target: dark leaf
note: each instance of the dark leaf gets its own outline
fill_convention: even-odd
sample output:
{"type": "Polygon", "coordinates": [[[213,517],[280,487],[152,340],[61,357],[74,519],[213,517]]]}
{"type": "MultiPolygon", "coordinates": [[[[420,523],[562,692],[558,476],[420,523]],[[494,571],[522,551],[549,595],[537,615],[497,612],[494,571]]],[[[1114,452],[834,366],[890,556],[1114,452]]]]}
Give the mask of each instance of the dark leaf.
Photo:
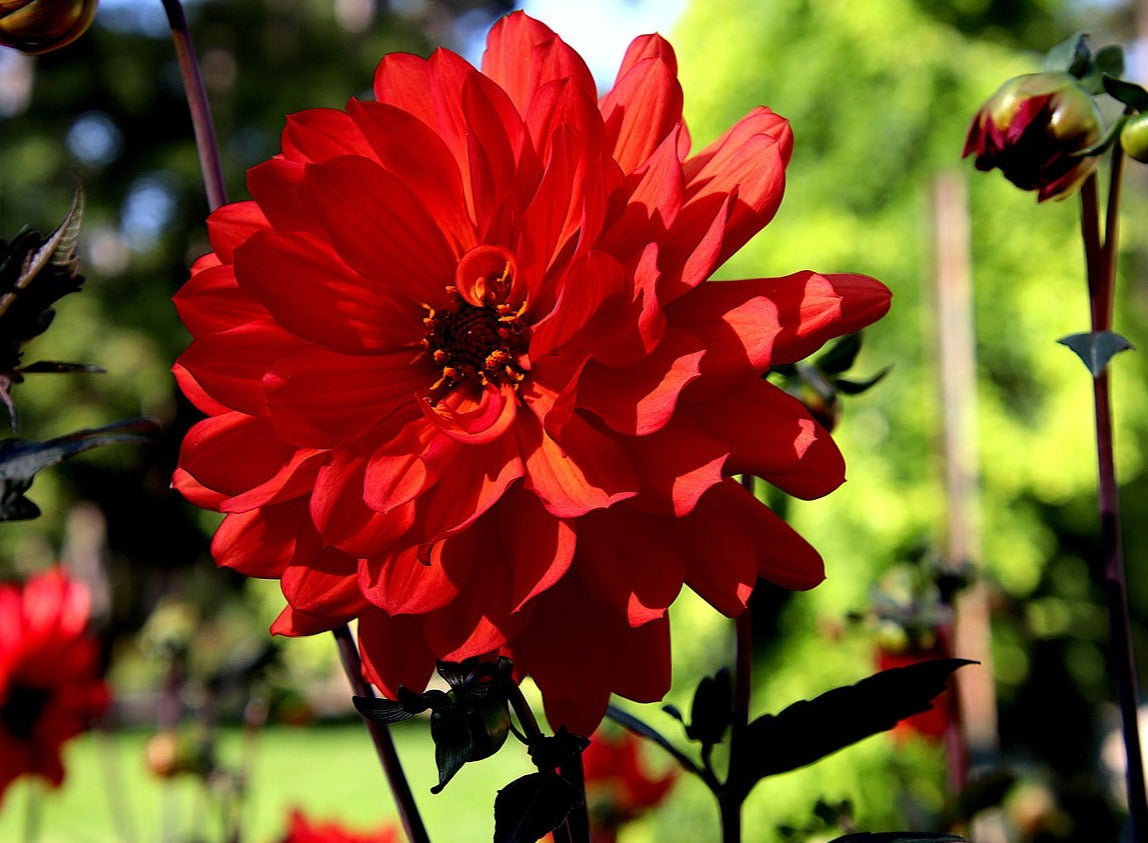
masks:
{"type": "Polygon", "coordinates": [[[951,834],[920,832],[895,832],[873,833],[860,832],[833,839],[830,843],[967,843],[965,838],[951,834]]]}
{"type": "Polygon", "coordinates": [[[590,745],[590,741],[585,737],[569,732],[562,726],[554,735],[542,737],[532,742],[528,752],[536,767],[544,771],[552,771],[570,763],[590,745]]]}
{"type": "Polygon", "coordinates": [[[839,392],[848,395],[858,395],[864,393],[875,385],[880,381],[892,370],[892,366],[887,366],[868,379],[858,381],[841,378],[836,380],[836,386],[839,392]]]}
{"type": "Polygon", "coordinates": [[[577,788],[556,774],[539,772],[526,775],[512,782],[498,792],[494,805],[495,818],[494,843],[533,843],[558,827],[584,799],[577,788]]]}
{"type": "Polygon", "coordinates": [[[1094,377],[1099,376],[1113,356],[1119,352],[1135,348],[1128,339],[1117,333],[1109,331],[1095,331],[1066,336],[1056,341],[1073,350],[1081,359],[1094,377]]]}
{"type": "Polygon", "coordinates": [[[431,733],[435,746],[435,758],[439,776],[439,782],[430,789],[432,793],[439,793],[467,761],[474,759],[474,741],[466,710],[459,708],[455,708],[445,711],[434,711],[431,716],[431,733]]]}
{"type": "Polygon", "coordinates": [[[1088,72],[1091,62],[1091,52],[1087,44],[1087,33],[1077,33],[1054,47],[1046,53],[1042,70],[1050,72],[1067,72],[1079,78],[1083,76],[1088,72]]]}
{"type": "Polygon", "coordinates": [[[401,702],[357,695],[352,697],[355,707],[362,716],[368,719],[384,723],[395,723],[410,719],[418,712],[408,710],[401,702]]]}
{"type": "Polygon", "coordinates": [[[686,728],[687,736],[692,740],[711,745],[721,742],[732,718],[733,696],[732,682],[728,668],[723,668],[712,677],[704,677],[700,682],[694,694],[691,709],[691,723],[686,728]]]}
{"type": "Polygon", "coordinates": [[[666,704],[662,706],[662,710],[680,723],[685,724],[684,717],[680,709],[676,706],[672,704],[666,704]]]}
{"type": "Polygon", "coordinates": [[[83,282],[79,269],[77,246],[83,210],[83,192],[77,188],[71,209],[54,232],[45,240],[36,231],[24,230],[9,244],[0,239],[0,401],[8,407],[13,431],[16,427],[16,414],[10,391],[12,386],[22,381],[20,366],[23,345],[46,330],[52,323],[54,315],[53,304],[63,296],[79,290],[83,282]]]}
{"type": "Polygon", "coordinates": [[[158,435],[159,429],[155,422],[145,419],[136,419],[116,423],[102,428],[80,431],[43,442],[38,442],[17,438],[0,439],[0,521],[34,518],[39,514],[38,508],[24,496],[38,472],[76,454],[108,444],[149,441],[158,435]]]}
{"type": "Polygon", "coordinates": [[[1104,75],[1103,80],[1104,91],[1123,104],[1129,106],[1137,111],[1148,111],[1148,92],[1140,85],[1118,78],[1114,75],[1104,75]]]}
{"type": "Polygon", "coordinates": [[[480,663],[477,658],[469,658],[460,663],[440,661],[436,665],[436,670],[452,690],[458,690],[472,680],[480,663]]]}
{"type": "Polygon", "coordinates": [[[46,373],[90,373],[103,374],[107,371],[99,366],[92,364],[51,361],[38,361],[31,364],[21,366],[19,370],[21,374],[46,373]]]}
{"type": "Polygon", "coordinates": [[[855,332],[839,338],[824,352],[816,358],[815,365],[823,372],[830,375],[840,374],[850,369],[861,349],[862,332],[855,332]]]}
{"type": "Polygon", "coordinates": [[[746,794],[759,779],[806,765],[872,735],[892,728],[898,721],[931,708],[931,700],[943,691],[952,672],[971,661],[962,659],[940,659],[880,672],[853,685],[834,689],[811,700],[794,703],[778,714],[759,717],[747,726],[745,763],[731,773],[731,785],[746,794]]]}

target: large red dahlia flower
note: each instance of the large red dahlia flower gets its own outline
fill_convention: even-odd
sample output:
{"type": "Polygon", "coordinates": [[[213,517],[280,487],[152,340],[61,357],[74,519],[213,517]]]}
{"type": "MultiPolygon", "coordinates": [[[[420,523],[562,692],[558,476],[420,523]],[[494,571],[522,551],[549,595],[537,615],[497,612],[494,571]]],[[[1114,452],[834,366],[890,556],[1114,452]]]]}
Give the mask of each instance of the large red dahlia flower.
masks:
{"type": "Polygon", "coordinates": [[[640,37],[628,50],[613,90],[600,99],[583,60],[543,24],[516,12],[493,27],[480,73],[452,52],[385,56],[374,77],[375,102],[350,101],[345,110],[313,109],[288,118],[281,155],[249,171],[250,201],[224,206],[207,221],[214,252],[201,258],[175,301],[195,340],[174,367],[181,386],[207,417],[187,435],[175,483],[192,502],[227,514],[212,545],[217,562],[253,576],[279,578],[288,604],[272,630],[290,635],[315,633],[357,618],[366,675],[386,693],[424,686],[436,662],[500,652],[537,681],[552,725],[590,735],[613,692],[637,700],[658,700],[670,685],[667,609],[684,583],[731,617],[741,612],[757,576],[794,588],[810,588],[824,577],[819,555],[730,476],[752,473],[801,498],[824,495],[843,481],[843,462],[833,442],[798,403],[760,377],[772,364],[800,360],[828,339],[870,324],[888,309],[889,292],[871,277],[802,272],[783,278],[706,283],[710,273],[768,222],[780,202],[792,137],[785,119],[758,107],[708,147],[690,156],[673,51],[658,35],[640,37]]]}
{"type": "Polygon", "coordinates": [[[10,584],[0,584],[0,798],[13,781],[25,774],[43,777],[51,786],[60,786],[65,774],[61,758],[61,745],[87,729],[93,719],[103,712],[109,697],[105,684],[96,676],[98,665],[98,644],[85,633],[89,618],[90,597],[85,585],[68,579],[59,569],[31,577],[23,588],[10,584]]]}

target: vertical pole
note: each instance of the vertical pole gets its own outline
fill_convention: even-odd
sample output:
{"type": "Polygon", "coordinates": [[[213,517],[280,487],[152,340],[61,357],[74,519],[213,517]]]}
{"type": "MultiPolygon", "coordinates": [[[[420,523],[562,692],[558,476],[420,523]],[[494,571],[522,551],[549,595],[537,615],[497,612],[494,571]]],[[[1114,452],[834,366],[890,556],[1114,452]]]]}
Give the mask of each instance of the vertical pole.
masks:
{"type": "MultiPolygon", "coordinates": [[[[954,574],[971,569],[981,554],[981,523],[979,513],[979,476],[977,455],[974,322],[971,289],[969,214],[965,176],[951,172],[940,174],[934,182],[935,292],[935,315],[941,408],[941,442],[946,502],[946,517],[943,565],[954,574]]],[[[959,719],[954,719],[950,746],[950,788],[960,788],[967,773],[967,760],[992,754],[998,747],[996,707],[992,668],[989,611],[984,585],[977,581],[955,597],[953,623],[948,644],[951,654],[980,661],[982,667],[962,672],[956,678],[959,719]]]]}

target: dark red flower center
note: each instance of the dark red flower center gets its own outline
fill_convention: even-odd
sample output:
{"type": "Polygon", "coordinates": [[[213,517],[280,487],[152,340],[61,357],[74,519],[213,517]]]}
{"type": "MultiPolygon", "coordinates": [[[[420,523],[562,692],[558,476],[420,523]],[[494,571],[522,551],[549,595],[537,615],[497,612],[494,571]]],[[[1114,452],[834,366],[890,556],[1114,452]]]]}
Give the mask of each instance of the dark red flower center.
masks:
{"type": "Polygon", "coordinates": [[[51,693],[45,689],[17,684],[9,685],[7,696],[0,708],[0,725],[13,737],[23,740],[29,738],[41,714],[51,697],[51,693]]]}
{"type": "Polygon", "coordinates": [[[526,350],[529,332],[523,317],[524,305],[517,308],[508,301],[515,290],[513,262],[503,250],[492,247],[479,247],[464,258],[459,267],[458,281],[466,287],[447,286],[448,305],[438,308],[426,307],[424,344],[440,374],[427,395],[433,405],[457,387],[469,383],[479,388],[509,384],[516,386],[526,375],[520,361],[526,350]]]}

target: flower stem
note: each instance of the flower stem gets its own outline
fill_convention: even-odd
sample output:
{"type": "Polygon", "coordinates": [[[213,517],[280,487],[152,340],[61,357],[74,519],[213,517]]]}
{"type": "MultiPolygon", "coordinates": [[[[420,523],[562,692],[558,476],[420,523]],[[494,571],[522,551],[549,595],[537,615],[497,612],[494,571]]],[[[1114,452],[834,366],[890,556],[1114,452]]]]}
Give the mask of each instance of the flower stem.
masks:
{"type": "Polygon", "coordinates": [[[33,780],[29,778],[26,783],[26,796],[23,835],[23,843],[35,843],[39,837],[41,810],[41,798],[44,790],[33,780]]]}
{"type": "MultiPolygon", "coordinates": [[[[375,746],[400,814],[400,818],[410,843],[429,843],[429,839],[402,767],[387,725],[371,719],[363,719],[375,746]]],[[[373,689],[363,677],[359,651],[348,626],[344,624],[332,631],[337,643],[343,668],[355,695],[371,698],[375,696],[373,689]]]]}
{"type": "Polygon", "coordinates": [[[191,115],[198,153],[209,209],[213,211],[228,201],[211,114],[199,66],[192,43],[189,27],[180,0],[161,0],[172,31],[175,50],[191,115]]]}
{"type": "Polygon", "coordinates": [[[752,608],[748,606],[735,622],[736,633],[733,706],[730,731],[729,769],[726,786],[722,788],[718,795],[722,832],[722,843],[741,843],[741,832],[742,806],[746,794],[741,787],[729,787],[730,782],[740,779],[740,773],[743,763],[742,756],[745,746],[745,733],[748,725],[753,665],[752,608]]]}
{"type": "MultiPolygon", "coordinates": [[[[558,772],[564,778],[579,789],[583,796],[581,806],[575,807],[563,822],[551,832],[555,843],[589,843],[589,821],[586,804],[583,766],[580,756],[573,761],[560,766],[558,772]]],[[[544,737],[543,733],[534,714],[517,683],[511,683],[509,690],[509,701],[528,741],[532,743],[544,737]]]]}
{"type": "MultiPolygon", "coordinates": [[[[1098,468],[1098,498],[1100,522],[1100,548],[1105,580],[1105,592],[1109,619],[1111,655],[1123,725],[1123,735],[1127,762],[1126,781],[1133,840],[1143,840],[1148,833],[1148,794],[1146,790],[1138,722],[1137,680],[1133,654],[1119,511],[1118,488],[1115,470],[1109,372],[1106,366],[1093,380],[1098,468]]],[[[1106,331],[1112,328],[1120,182],[1123,166],[1123,152],[1117,143],[1113,152],[1104,241],[1100,241],[1098,200],[1094,176],[1087,180],[1082,191],[1082,234],[1085,247],[1092,331],[1106,331]]]]}
{"type": "Polygon", "coordinates": [[[559,774],[581,792],[583,797],[581,803],[573,808],[567,818],[567,824],[573,843],[590,843],[590,826],[587,801],[585,797],[585,781],[584,770],[581,753],[559,766],[559,774]]]}

